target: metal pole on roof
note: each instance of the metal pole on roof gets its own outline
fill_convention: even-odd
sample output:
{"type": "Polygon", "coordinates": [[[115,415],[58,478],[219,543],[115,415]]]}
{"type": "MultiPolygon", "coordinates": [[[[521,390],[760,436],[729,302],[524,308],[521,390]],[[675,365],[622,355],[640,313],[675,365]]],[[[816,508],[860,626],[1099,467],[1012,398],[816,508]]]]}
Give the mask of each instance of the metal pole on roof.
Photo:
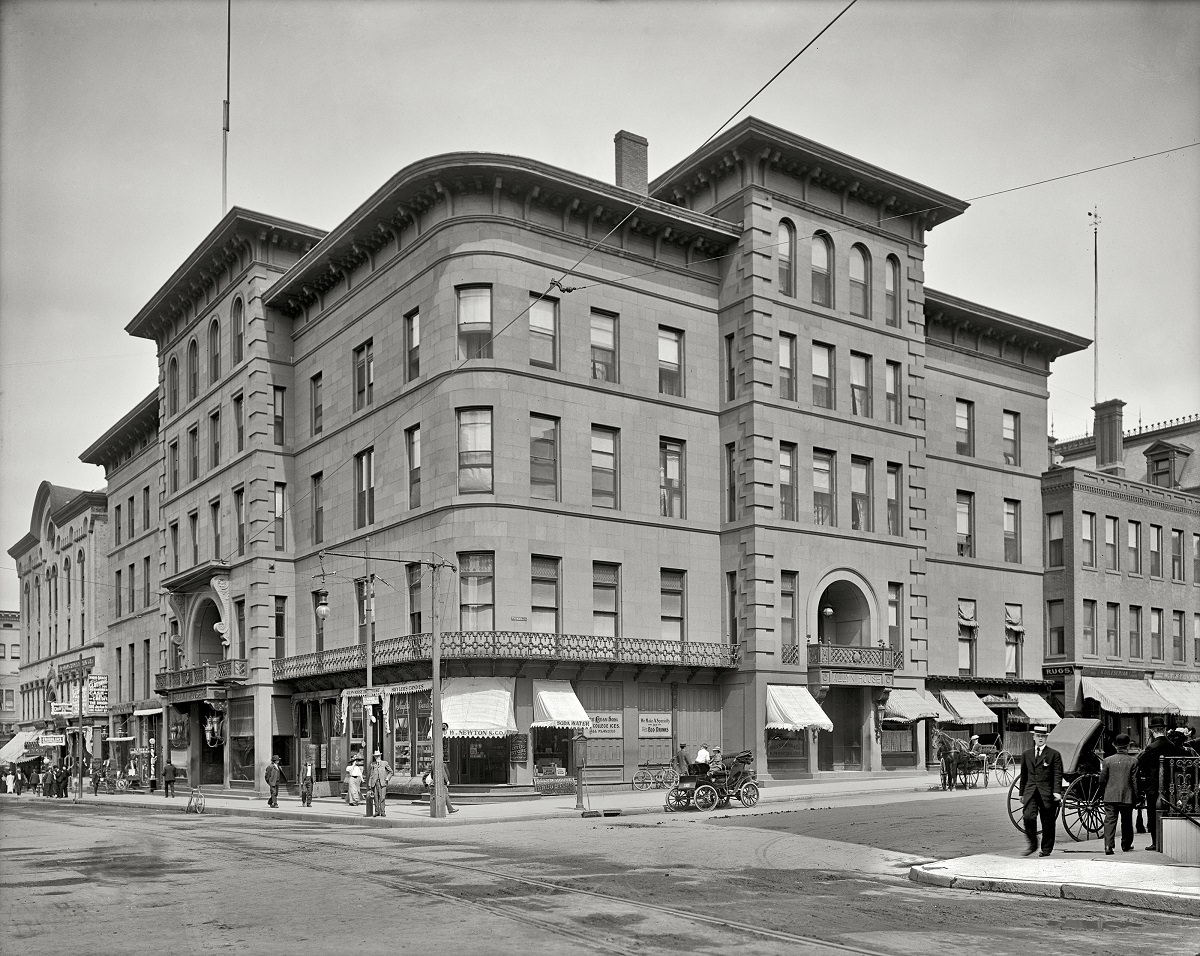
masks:
{"type": "Polygon", "coordinates": [[[1093,311],[1093,346],[1094,368],[1093,376],[1094,382],[1094,405],[1099,404],[1099,346],[1098,323],[1098,227],[1101,221],[1098,212],[1098,207],[1094,207],[1093,212],[1087,213],[1092,220],[1094,240],[1093,247],[1094,294],[1093,311]]]}
{"type": "Polygon", "coordinates": [[[230,72],[231,50],[231,10],[232,0],[227,0],[227,50],[226,77],[227,83],[226,96],[223,102],[223,135],[222,158],[222,217],[228,209],[227,200],[227,166],[228,140],[230,128],[230,72]]]}

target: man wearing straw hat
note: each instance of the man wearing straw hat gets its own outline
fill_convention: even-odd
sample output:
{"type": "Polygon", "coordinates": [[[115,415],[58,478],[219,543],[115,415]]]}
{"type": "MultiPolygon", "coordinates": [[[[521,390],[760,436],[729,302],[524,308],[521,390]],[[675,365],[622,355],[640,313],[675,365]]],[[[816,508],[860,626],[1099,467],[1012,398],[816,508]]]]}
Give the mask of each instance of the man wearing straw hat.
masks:
{"type": "Polygon", "coordinates": [[[1063,760],[1060,753],[1047,745],[1048,729],[1044,724],[1032,727],[1034,746],[1023,752],[1018,788],[1023,808],[1022,815],[1027,844],[1024,855],[1029,856],[1038,850],[1038,824],[1041,824],[1041,838],[1040,857],[1050,856],[1055,840],[1055,821],[1062,795],[1063,760]]]}

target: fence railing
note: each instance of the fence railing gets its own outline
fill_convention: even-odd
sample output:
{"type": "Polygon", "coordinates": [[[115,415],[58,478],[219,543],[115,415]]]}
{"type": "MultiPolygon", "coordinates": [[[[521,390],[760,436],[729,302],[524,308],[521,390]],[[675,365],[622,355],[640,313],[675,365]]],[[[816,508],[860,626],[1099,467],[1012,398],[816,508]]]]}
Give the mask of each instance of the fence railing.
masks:
{"type": "Polygon", "coordinates": [[[1164,817],[1184,817],[1196,820],[1200,817],[1200,757],[1163,757],[1160,763],[1159,793],[1160,803],[1160,814],[1164,817]]]}

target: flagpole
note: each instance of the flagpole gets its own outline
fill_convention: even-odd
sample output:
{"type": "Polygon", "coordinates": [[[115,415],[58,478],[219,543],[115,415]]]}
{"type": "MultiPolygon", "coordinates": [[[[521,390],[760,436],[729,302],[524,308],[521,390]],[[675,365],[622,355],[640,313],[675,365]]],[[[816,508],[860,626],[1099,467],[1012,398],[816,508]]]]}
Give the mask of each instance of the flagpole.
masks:
{"type": "Polygon", "coordinates": [[[223,134],[222,157],[222,217],[228,209],[227,198],[227,168],[228,140],[230,128],[230,71],[231,49],[231,10],[232,0],[227,0],[227,29],[226,96],[223,102],[223,134]]]}

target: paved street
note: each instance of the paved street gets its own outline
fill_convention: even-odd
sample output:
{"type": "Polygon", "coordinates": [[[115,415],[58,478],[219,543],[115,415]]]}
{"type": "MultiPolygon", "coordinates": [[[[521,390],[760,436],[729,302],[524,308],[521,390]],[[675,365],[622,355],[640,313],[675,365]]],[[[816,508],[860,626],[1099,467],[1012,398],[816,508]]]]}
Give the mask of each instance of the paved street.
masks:
{"type": "Polygon", "coordinates": [[[849,953],[922,954],[939,951],[988,954],[1195,954],[1200,933],[1198,920],[1100,904],[982,894],[914,884],[907,879],[909,867],[943,853],[1009,848],[1018,836],[1003,816],[1000,793],[959,799],[897,794],[832,801],[836,806],[763,813],[661,814],[596,819],[566,818],[418,829],[387,829],[306,821],[74,808],[61,803],[5,801],[0,807],[0,916],[9,928],[7,941],[23,950],[40,945],[99,953],[342,950],[351,939],[357,952],[558,953],[849,953]]]}

